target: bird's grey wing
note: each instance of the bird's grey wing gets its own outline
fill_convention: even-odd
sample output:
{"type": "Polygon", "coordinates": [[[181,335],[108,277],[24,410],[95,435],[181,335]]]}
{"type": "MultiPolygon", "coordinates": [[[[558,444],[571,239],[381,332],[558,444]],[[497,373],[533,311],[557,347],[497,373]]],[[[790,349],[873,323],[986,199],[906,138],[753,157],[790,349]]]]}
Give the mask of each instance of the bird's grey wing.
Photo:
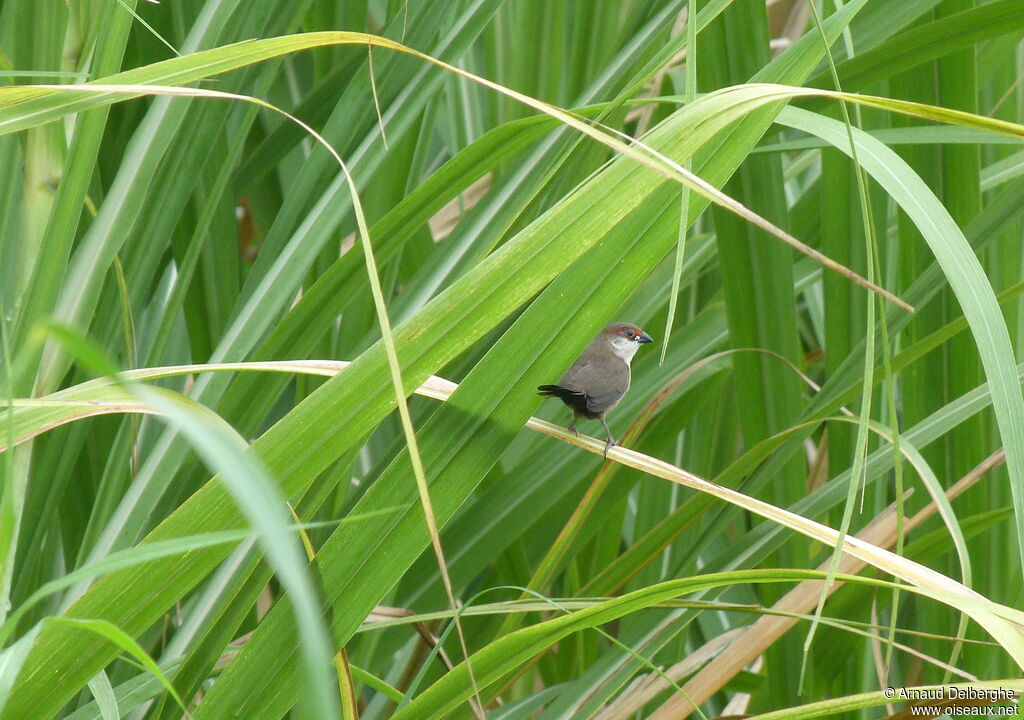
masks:
{"type": "Polygon", "coordinates": [[[562,387],[575,391],[582,392],[586,382],[590,365],[586,358],[581,357],[567,370],[559,381],[558,385],[562,387]]]}
{"type": "Polygon", "coordinates": [[[628,366],[620,359],[616,357],[608,359],[593,357],[589,353],[585,353],[569,369],[559,382],[560,386],[585,394],[587,410],[593,413],[602,413],[612,408],[622,397],[629,385],[630,375],[628,366]]]}
{"type": "Polygon", "coordinates": [[[622,361],[607,366],[602,374],[604,382],[587,392],[587,408],[594,413],[603,413],[608,411],[616,405],[628,389],[630,378],[629,367],[622,361]]]}
{"type": "Polygon", "coordinates": [[[599,339],[594,339],[584,350],[564,374],[559,382],[560,386],[577,391],[584,392],[592,383],[599,368],[605,364],[602,351],[603,346],[599,339]]]}

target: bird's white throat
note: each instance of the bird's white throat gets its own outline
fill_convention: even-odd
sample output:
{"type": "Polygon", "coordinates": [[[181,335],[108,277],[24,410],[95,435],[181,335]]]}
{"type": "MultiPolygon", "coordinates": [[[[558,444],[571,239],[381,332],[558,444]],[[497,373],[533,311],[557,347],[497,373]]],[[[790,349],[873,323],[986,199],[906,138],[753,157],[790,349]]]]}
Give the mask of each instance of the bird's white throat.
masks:
{"type": "Polygon", "coordinates": [[[611,346],[614,353],[619,357],[629,366],[639,346],[637,342],[629,340],[623,337],[615,337],[611,339],[611,346]]]}

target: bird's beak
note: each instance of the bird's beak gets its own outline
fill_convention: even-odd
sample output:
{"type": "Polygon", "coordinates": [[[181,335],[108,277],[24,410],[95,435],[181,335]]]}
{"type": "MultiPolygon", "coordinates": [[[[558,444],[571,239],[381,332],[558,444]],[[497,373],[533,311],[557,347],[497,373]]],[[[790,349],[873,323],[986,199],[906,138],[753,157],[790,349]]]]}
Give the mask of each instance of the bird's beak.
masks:
{"type": "Polygon", "coordinates": [[[638,343],[643,344],[648,343],[652,343],[653,339],[644,331],[637,340],[638,343]]]}

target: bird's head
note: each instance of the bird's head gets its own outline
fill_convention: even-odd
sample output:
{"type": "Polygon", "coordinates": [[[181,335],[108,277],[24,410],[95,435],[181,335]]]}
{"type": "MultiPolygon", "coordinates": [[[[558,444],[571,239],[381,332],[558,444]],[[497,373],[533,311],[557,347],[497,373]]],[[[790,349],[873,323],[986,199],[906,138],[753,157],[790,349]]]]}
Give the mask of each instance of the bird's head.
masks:
{"type": "Polygon", "coordinates": [[[652,338],[646,333],[635,325],[617,322],[606,326],[601,334],[611,348],[613,352],[626,362],[630,362],[640,345],[653,342],[652,338]]]}

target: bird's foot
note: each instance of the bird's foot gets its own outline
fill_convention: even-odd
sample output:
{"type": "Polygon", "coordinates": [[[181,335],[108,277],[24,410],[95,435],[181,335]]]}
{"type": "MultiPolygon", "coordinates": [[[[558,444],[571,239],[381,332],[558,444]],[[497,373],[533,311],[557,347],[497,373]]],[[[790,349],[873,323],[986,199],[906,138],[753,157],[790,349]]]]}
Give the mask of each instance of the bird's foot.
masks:
{"type": "Polygon", "coordinates": [[[608,452],[611,447],[618,444],[616,440],[610,436],[606,439],[604,451],[604,456],[607,460],[608,452]]]}
{"type": "Polygon", "coordinates": [[[574,436],[578,438],[579,434],[575,426],[575,422],[566,428],[571,432],[572,432],[574,436]]]}

